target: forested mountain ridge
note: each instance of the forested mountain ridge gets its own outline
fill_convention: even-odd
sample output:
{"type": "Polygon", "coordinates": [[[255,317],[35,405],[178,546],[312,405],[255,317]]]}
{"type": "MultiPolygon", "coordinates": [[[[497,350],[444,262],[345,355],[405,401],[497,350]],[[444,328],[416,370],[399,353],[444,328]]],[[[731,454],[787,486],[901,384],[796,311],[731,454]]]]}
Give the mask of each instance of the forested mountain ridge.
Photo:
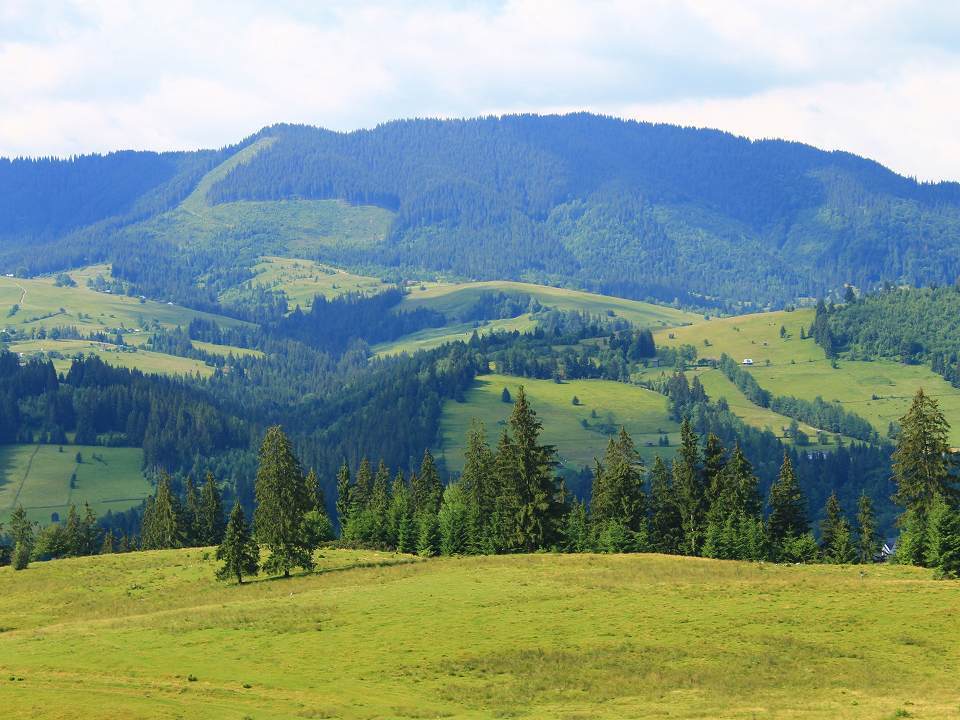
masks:
{"type": "Polygon", "coordinates": [[[152,297],[165,292],[198,307],[216,303],[216,290],[242,279],[258,246],[277,254],[301,241],[300,255],[343,265],[399,269],[403,273],[434,271],[475,279],[523,279],[565,285],[629,297],[785,305],[800,297],[825,294],[849,282],[865,288],[885,280],[913,284],[952,282],[960,272],[960,184],[920,184],[861,157],[778,140],[752,141],[726,133],[579,114],[562,116],[512,116],[457,120],[405,120],[344,134],[307,126],[275,125],[225,150],[190,153],[120,153],[63,160],[0,161],[2,262],[36,274],[104,260],[152,297]],[[193,193],[190,203],[210,217],[169,213],[193,193]],[[171,258],[163,278],[144,272],[171,258]],[[337,211],[330,201],[350,203],[337,211]],[[246,149],[243,162],[230,161],[246,149]]]}

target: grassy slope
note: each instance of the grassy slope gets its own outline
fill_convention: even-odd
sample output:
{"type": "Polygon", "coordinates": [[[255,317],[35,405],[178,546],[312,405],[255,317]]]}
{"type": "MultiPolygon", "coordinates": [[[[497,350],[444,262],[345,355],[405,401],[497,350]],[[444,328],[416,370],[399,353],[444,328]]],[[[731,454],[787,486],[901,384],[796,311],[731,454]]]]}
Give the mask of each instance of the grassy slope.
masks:
{"type": "Polygon", "coordinates": [[[810,339],[799,340],[800,328],[809,326],[813,318],[813,310],[805,309],[792,312],[776,312],[702,321],[690,326],[656,332],[658,345],[693,344],[701,357],[719,357],[724,351],[739,361],[747,357],[753,358],[756,364],[750,369],[762,387],[778,395],[790,395],[811,400],[820,395],[826,400],[838,400],[850,410],[870,421],[882,435],[886,434],[889,422],[897,420],[906,412],[913,394],[920,387],[937,397],[945,414],[953,427],[952,442],[960,446],[960,392],[925,366],[909,366],[891,361],[839,361],[839,367],[834,370],[819,346],[810,339]],[[789,334],[786,339],[779,338],[779,329],[782,324],[789,334]],[[706,338],[711,346],[703,345],[706,338]]]}
{"type": "Polygon", "coordinates": [[[577,310],[606,316],[609,309],[617,316],[643,327],[670,327],[698,321],[702,316],[664,306],[579,291],[512,281],[486,281],[471,283],[445,284],[426,286],[424,290],[414,289],[400,306],[400,310],[412,310],[422,306],[432,308],[442,312],[461,312],[474,304],[480,295],[491,292],[500,292],[510,295],[526,295],[537,298],[542,304],[562,310],[577,310]]]}
{"type": "Polygon", "coordinates": [[[446,459],[449,468],[457,470],[462,468],[466,434],[474,417],[483,422],[490,442],[495,445],[502,426],[513,406],[502,402],[501,395],[504,386],[514,395],[519,385],[523,385],[533,406],[544,426],[543,441],[556,445],[565,468],[576,470],[584,466],[592,467],[594,457],[601,457],[610,438],[596,429],[584,429],[580,421],[584,419],[594,428],[601,424],[624,425],[646,459],[650,460],[656,453],[671,457],[674,449],[657,447],[660,429],[669,434],[673,445],[678,442],[679,426],[668,417],[666,398],[660,394],[638,387],[610,381],[594,380],[578,380],[557,384],[552,381],[494,375],[487,375],[479,378],[462,403],[447,401],[441,422],[442,447],[437,451],[446,459]],[[575,394],[583,404],[576,406],[571,403],[575,394]],[[598,418],[591,418],[591,410],[596,410],[598,418]]]}
{"type": "MultiPolygon", "coordinates": [[[[330,298],[349,292],[371,293],[390,287],[378,278],[357,275],[310,260],[272,256],[262,258],[260,262],[253,267],[256,276],[251,282],[275,291],[283,291],[287,297],[291,308],[298,304],[304,309],[310,308],[315,296],[320,295],[330,298]]],[[[221,301],[228,302],[240,296],[240,289],[231,289],[221,296],[221,301]]]]}
{"type": "Polygon", "coordinates": [[[51,340],[50,339],[11,343],[8,349],[13,352],[22,353],[28,357],[46,354],[58,353],[64,357],[54,357],[53,362],[57,372],[66,372],[72,363],[71,358],[79,354],[99,356],[106,363],[119,367],[135,368],[148,373],[179,375],[188,375],[199,374],[206,377],[212,374],[213,368],[198,360],[180,357],[138,348],[133,352],[108,343],[98,343],[85,340],[51,340]]]}
{"type": "Polygon", "coordinates": [[[138,448],[120,448],[65,445],[62,452],[54,445],[0,445],[0,517],[5,519],[18,504],[22,504],[32,519],[44,523],[49,522],[54,511],[64,517],[69,504],[81,505],[86,500],[100,516],[108,510],[121,511],[142,501],[151,490],[141,470],[143,452],[138,448]],[[76,472],[76,488],[70,489],[70,477],[76,472]],[[82,453],[83,463],[76,464],[76,452],[82,453]],[[95,454],[102,460],[94,459],[95,454]]]}
{"type": "Polygon", "coordinates": [[[215,583],[209,551],[188,549],[37,563],[22,573],[0,568],[0,704],[9,718],[291,718],[623,718],[627,717],[829,719],[954,718],[960,710],[955,681],[960,655],[960,601],[955,584],[929,580],[926,571],[897,567],[786,567],[658,556],[520,556],[434,560],[389,566],[348,568],[360,563],[404,561],[402,557],[329,550],[320,561],[321,574],[235,586],[215,583]]]}

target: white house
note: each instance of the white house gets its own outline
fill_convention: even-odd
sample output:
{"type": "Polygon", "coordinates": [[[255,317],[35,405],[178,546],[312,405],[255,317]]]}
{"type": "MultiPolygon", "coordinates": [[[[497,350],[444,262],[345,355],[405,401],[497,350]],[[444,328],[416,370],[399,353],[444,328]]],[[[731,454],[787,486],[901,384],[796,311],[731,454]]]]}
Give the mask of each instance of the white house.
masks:
{"type": "Polygon", "coordinates": [[[741,365],[750,366],[754,365],[754,360],[751,358],[744,358],[741,365]]]}

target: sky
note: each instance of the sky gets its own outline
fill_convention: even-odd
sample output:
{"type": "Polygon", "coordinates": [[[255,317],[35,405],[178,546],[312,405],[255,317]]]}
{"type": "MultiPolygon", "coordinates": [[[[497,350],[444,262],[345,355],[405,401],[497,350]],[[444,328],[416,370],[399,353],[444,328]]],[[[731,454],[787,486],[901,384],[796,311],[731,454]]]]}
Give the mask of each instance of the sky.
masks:
{"type": "Polygon", "coordinates": [[[865,155],[918,180],[960,180],[960,2],[772,0],[508,0],[504,2],[427,1],[322,2],[318,0],[230,0],[0,0],[0,156],[66,155],[122,149],[170,150],[225,146],[276,122],[306,123],[347,131],[405,117],[465,117],[503,113],[588,111],[641,120],[722,129],[755,138],[784,138],[865,155]]]}

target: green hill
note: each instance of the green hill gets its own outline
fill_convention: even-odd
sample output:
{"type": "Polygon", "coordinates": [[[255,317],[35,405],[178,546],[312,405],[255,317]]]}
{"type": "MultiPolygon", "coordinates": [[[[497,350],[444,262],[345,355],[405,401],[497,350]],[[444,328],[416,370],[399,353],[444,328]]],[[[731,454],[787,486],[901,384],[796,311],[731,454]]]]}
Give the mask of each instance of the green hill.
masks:
{"type": "Polygon", "coordinates": [[[0,568],[0,701],[6,718],[344,718],[623,718],[627,717],[849,719],[956,718],[955,670],[960,659],[957,593],[952,584],[930,580],[926,571],[901,567],[780,566],[660,556],[510,556],[419,561],[402,556],[352,551],[323,551],[316,574],[235,586],[216,583],[210,549],[125,554],[37,563],[20,573],[0,568]]]}

